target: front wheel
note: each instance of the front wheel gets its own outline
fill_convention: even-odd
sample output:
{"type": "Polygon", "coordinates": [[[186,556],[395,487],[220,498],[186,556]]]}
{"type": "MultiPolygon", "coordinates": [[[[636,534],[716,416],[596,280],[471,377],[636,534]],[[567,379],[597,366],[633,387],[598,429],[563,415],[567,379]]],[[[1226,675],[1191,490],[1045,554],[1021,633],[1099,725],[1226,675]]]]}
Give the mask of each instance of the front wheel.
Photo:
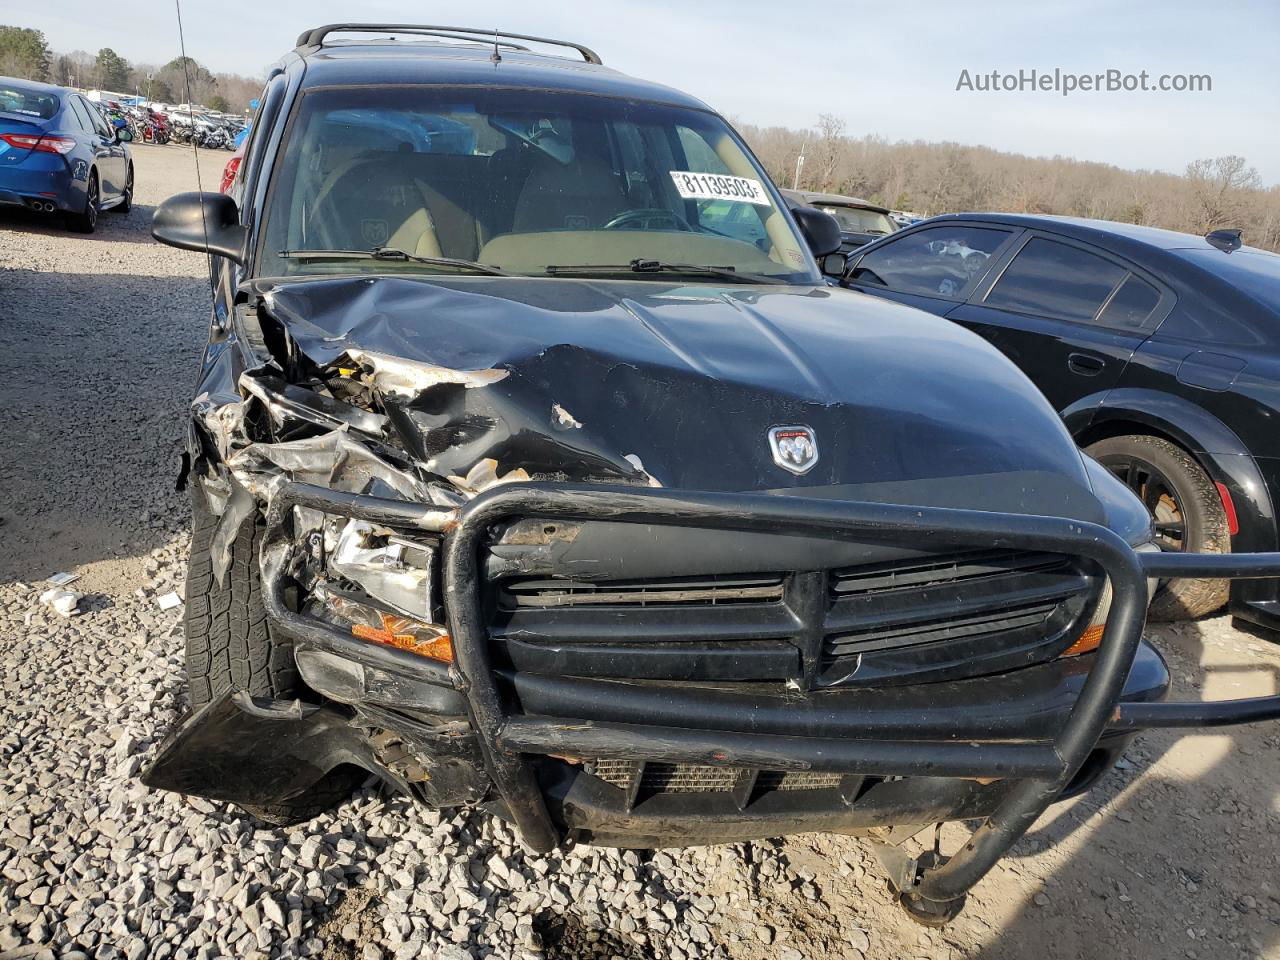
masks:
{"type": "Polygon", "coordinates": [[[112,208],[116,213],[126,214],[131,210],[134,190],[134,168],[131,162],[128,166],[125,187],[122,196],[122,200],[116,207],[112,208]]]}
{"type": "MultiPolygon", "coordinates": [[[[1086,451],[1135,491],[1153,517],[1157,543],[1163,551],[1229,553],[1231,549],[1229,525],[1222,499],[1212,480],[1186,450],[1162,438],[1139,435],[1113,437],[1090,445],[1086,451]]],[[[1148,619],[1158,621],[1193,619],[1217,611],[1228,599],[1229,581],[1217,579],[1171,579],[1162,583],[1149,608],[1148,619]]]]}
{"type": "MultiPolygon", "coordinates": [[[[292,648],[272,637],[262,600],[258,554],[263,530],[260,522],[251,517],[240,527],[231,545],[231,562],[221,586],[214,575],[210,548],[221,519],[209,509],[198,481],[192,484],[193,533],[186,585],[186,669],[193,712],[233,689],[273,699],[291,699],[305,691],[293,661],[292,648]]],[[[270,806],[242,805],[247,812],[268,823],[283,826],[313,819],[349,795],[367,774],[353,767],[338,767],[301,794],[270,806]]]]}

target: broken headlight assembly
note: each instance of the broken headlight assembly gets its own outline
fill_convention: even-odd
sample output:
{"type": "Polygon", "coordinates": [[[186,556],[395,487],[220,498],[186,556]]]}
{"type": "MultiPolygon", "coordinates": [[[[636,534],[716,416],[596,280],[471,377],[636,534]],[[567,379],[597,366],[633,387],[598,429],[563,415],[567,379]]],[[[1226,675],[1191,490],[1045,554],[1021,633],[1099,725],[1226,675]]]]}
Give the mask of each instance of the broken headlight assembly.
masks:
{"type": "Polygon", "coordinates": [[[306,538],[309,565],[315,573],[310,592],[310,612],[349,631],[355,637],[446,663],[452,662],[452,647],[443,620],[438,593],[439,542],[428,539],[409,539],[383,527],[360,520],[330,516],[306,538]]]}

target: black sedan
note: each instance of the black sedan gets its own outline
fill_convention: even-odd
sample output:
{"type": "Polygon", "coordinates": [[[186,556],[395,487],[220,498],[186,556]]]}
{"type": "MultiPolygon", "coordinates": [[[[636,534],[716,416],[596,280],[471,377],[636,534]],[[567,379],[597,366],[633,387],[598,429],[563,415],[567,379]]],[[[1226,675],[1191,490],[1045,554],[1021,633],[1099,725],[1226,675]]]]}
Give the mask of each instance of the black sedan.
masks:
{"type": "MultiPolygon", "coordinates": [[[[1280,256],[1241,244],[1238,231],[1219,231],[1204,237],[1108,221],[1002,214],[958,214],[927,220],[856,251],[842,285],[927,310],[978,331],[1015,361],[1059,411],[1080,446],[1129,483],[1153,514],[1161,547],[1176,551],[1275,551],[1279,545],[1275,512],[1280,486],[1280,256]]],[[[1275,580],[1238,581],[1229,589],[1225,580],[1173,580],[1164,585],[1151,608],[1152,619],[1204,616],[1230,599],[1230,613],[1263,626],[1280,628],[1280,591],[1275,580]]]]}

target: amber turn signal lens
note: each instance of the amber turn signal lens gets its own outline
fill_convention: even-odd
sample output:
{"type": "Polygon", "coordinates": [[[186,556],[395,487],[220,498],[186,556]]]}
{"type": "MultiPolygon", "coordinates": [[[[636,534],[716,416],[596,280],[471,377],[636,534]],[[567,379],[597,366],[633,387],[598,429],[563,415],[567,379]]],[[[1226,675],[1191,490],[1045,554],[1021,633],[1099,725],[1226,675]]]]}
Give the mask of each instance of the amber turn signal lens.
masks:
{"type": "Polygon", "coordinates": [[[1093,651],[1099,646],[1106,624],[1095,624],[1087,628],[1072,645],[1061,654],[1062,657],[1075,656],[1093,651]]]}
{"type": "Polygon", "coordinates": [[[448,663],[453,662],[453,653],[450,636],[442,633],[434,637],[422,638],[412,631],[419,628],[428,629],[426,625],[409,619],[380,613],[381,628],[365,624],[352,624],[351,631],[353,636],[399,649],[422,656],[448,663]]]}

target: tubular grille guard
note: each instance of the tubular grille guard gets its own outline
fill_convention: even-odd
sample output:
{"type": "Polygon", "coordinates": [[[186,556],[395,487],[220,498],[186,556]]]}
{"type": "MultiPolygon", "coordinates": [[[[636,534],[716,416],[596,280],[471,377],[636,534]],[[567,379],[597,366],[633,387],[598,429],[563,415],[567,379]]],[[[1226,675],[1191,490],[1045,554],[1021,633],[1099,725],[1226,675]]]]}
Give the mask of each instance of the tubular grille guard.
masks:
{"type": "MultiPolygon", "coordinates": [[[[1114,533],[1098,525],[1062,518],[747,494],[686,492],[603,485],[526,483],[495,488],[473,499],[445,529],[443,581],[455,656],[455,683],[465,693],[493,781],[528,847],[541,853],[553,849],[560,839],[532,769],[521,753],[564,753],[592,757],[822,772],[980,777],[997,776],[1017,781],[1001,804],[957,854],[940,863],[906,863],[895,882],[914,896],[941,903],[959,899],[983,877],[1066,786],[1105,730],[1228,725],[1280,718],[1280,696],[1216,702],[1116,704],[1142,635],[1149,577],[1262,578],[1280,576],[1280,554],[1137,554],[1114,533]],[[480,604],[480,552],[494,524],[517,516],[584,521],[598,520],[841,537],[856,542],[943,549],[998,548],[1071,554],[1097,562],[1109,578],[1114,592],[1111,612],[1089,676],[1059,733],[1049,742],[962,742],[880,741],[769,736],[505,715],[495,679],[480,604]]],[[[274,514],[295,502],[360,518],[434,516],[439,508],[371,497],[357,498],[294,482],[276,493],[274,514]]]]}

